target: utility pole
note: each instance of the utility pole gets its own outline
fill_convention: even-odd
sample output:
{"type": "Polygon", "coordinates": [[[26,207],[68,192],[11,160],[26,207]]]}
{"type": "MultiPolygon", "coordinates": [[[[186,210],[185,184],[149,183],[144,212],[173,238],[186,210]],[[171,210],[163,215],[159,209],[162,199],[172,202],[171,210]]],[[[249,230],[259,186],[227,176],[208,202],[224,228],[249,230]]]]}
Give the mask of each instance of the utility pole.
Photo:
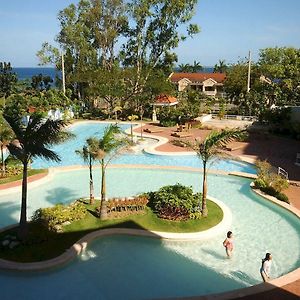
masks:
{"type": "Polygon", "coordinates": [[[247,93],[249,93],[250,89],[250,81],[251,65],[251,51],[249,51],[248,66],[248,73],[247,88],[247,93]]]}
{"type": "Polygon", "coordinates": [[[65,95],[66,90],[65,89],[65,77],[64,62],[64,55],[63,50],[61,55],[62,71],[62,82],[63,94],[65,95]]]}

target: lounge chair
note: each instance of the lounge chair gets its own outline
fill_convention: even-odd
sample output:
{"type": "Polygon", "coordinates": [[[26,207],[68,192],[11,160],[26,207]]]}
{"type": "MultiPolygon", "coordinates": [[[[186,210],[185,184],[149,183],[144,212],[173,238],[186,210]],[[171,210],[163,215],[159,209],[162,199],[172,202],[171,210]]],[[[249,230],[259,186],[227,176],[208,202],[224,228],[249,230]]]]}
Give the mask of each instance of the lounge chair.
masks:
{"type": "Polygon", "coordinates": [[[143,132],[152,133],[158,133],[164,131],[162,129],[156,128],[151,128],[153,129],[149,128],[147,128],[143,130],[145,131],[143,132]]]}
{"type": "Polygon", "coordinates": [[[191,137],[192,135],[191,133],[185,132],[175,132],[170,135],[178,138],[191,137]]]}

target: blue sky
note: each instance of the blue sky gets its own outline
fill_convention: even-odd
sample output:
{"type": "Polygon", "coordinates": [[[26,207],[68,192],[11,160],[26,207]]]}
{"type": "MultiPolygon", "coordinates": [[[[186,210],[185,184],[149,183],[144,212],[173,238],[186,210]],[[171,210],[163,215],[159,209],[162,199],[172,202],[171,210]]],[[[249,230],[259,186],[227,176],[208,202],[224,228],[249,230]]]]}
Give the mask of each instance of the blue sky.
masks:
{"type": "MultiPolygon", "coordinates": [[[[254,59],[257,59],[259,49],[278,46],[289,46],[300,48],[300,0],[199,0],[196,13],[193,22],[199,24],[201,28],[201,33],[181,45],[176,51],[180,63],[191,63],[195,60],[206,66],[212,66],[220,59],[225,59],[227,63],[234,63],[240,58],[247,57],[249,49],[252,51],[254,59]]],[[[40,49],[42,43],[46,41],[53,43],[55,35],[59,32],[57,17],[58,11],[77,1],[67,0],[54,0],[50,1],[32,0],[21,1],[17,0],[0,0],[0,61],[10,61],[14,67],[35,67],[38,63],[35,53],[40,49]]]]}

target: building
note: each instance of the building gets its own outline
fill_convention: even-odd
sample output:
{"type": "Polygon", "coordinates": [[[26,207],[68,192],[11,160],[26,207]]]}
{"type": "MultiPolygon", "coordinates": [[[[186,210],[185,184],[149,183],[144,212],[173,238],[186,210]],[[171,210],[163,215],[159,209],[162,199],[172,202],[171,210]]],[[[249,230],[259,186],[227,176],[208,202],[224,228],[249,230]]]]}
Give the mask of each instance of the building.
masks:
{"type": "Polygon", "coordinates": [[[169,108],[173,106],[175,108],[178,103],[177,98],[174,97],[169,95],[161,94],[156,97],[154,103],[152,103],[153,107],[152,121],[157,121],[157,108],[164,107],[169,107],[169,108]]]}
{"type": "Polygon", "coordinates": [[[218,96],[223,97],[224,95],[223,86],[226,76],[224,73],[172,73],[169,77],[172,83],[176,84],[178,87],[178,91],[183,91],[189,87],[189,88],[200,91],[209,96],[218,96]]]}

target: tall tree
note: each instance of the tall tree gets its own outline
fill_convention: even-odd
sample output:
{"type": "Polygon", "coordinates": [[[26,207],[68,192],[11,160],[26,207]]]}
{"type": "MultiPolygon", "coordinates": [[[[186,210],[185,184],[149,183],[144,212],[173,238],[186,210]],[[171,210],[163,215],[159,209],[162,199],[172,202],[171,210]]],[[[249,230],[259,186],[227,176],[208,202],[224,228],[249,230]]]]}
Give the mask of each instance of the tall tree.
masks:
{"type": "Polygon", "coordinates": [[[20,160],[23,165],[22,194],[20,219],[18,235],[21,240],[25,240],[28,234],[27,219],[27,178],[28,166],[32,158],[42,157],[48,160],[60,161],[59,157],[56,153],[49,149],[50,146],[61,141],[61,140],[66,138],[67,134],[61,130],[66,126],[65,122],[59,120],[55,121],[49,120],[49,119],[45,121],[43,117],[39,115],[33,115],[31,116],[27,125],[25,125],[20,118],[6,114],[4,117],[15,134],[16,140],[9,143],[7,147],[11,155],[20,160]]]}
{"type": "Polygon", "coordinates": [[[190,64],[182,64],[184,63],[178,65],[179,71],[180,72],[187,73],[192,72],[192,69],[190,64]]]}
{"type": "Polygon", "coordinates": [[[12,68],[10,62],[6,63],[7,62],[0,62],[0,97],[7,97],[12,93],[14,86],[17,82],[17,77],[16,73],[12,72],[12,68]]]}
{"type": "Polygon", "coordinates": [[[203,70],[203,66],[199,63],[201,62],[194,61],[192,66],[191,67],[193,73],[196,73],[203,70]]]}
{"type": "Polygon", "coordinates": [[[131,92],[133,96],[141,94],[151,73],[158,65],[163,64],[167,61],[172,64],[176,57],[172,53],[173,49],[177,47],[180,41],[186,40],[186,36],[180,35],[178,31],[179,26],[187,25],[186,31],[187,35],[192,36],[200,31],[196,25],[190,23],[197,1],[195,0],[181,1],[143,0],[133,0],[129,5],[130,10],[129,25],[126,33],[127,41],[123,46],[121,54],[124,59],[123,64],[128,67],[132,67],[135,71],[135,75],[132,79],[131,92]],[[173,62],[169,58],[173,57],[173,62]]]}
{"type": "Polygon", "coordinates": [[[269,83],[265,82],[264,84],[264,88],[269,90],[268,93],[273,95],[272,103],[278,106],[291,105],[295,105],[300,103],[300,49],[289,47],[276,47],[274,48],[267,48],[260,50],[258,63],[258,67],[260,71],[260,74],[269,79],[269,83]]]}
{"type": "Polygon", "coordinates": [[[112,159],[118,155],[125,145],[127,145],[127,140],[122,138],[118,138],[116,135],[120,134],[120,128],[116,125],[110,125],[105,129],[103,137],[97,141],[95,149],[93,146],[94,151],[95,151],[94,155],[99,159],[101,167],[101,193],[100,216],[101,219],[107,219],[106,193],[106,169],[112,159]]]}
{"type": "Polygon", "coordinates": [[[202,195],[202,201],[201,206],[202,214],[205,218],[208,214],[208,211],[206,202],[207,194],[207,175],[208,163],[214,159],[222,154],[221,148],[231,141],[241,136],[242,132],[239,130],[224,130],[220,131],[212,131],[202,142],[197,140],[193,143],[188,143],[188,146],[194,150],[202,161],[203,169],[202,195]]]}
{"type": "Polygon", "coordinates": [[[1,115],[0,122],[0,140],[1,158],[1,173],[2,177],[5,177],[6,171],[5,161],[4,156],[4,150],[13,138],[13,133],[9,126],[8,125],[5,120],[4,121],[1,115]]]}
{"type": "Polygon", "coordinates": [[[40,73],[40,74],[32,76],[31,86],[36,90],[41,91],[45,90],[49,90],[51,87],[51,83],[53,83],[53,79],[49,76],[44,76],[44,75],[40,73]]]}
{"type": "Polygon", "coordinates": [[[86,140],[86,144],[80,150],[76,150],[75,153],[81,156],[84,161],[84,162],[88,163],[89,167],[89,177],[90,197],[90,205],[94,204],[94,192],[93,173],[93,164],[97,157],[97,151],[95,150],[97,146],[97,139],[92,137],[86,140]]]}
{"type": "Polygon", "coordinates": [[[217,73],[217,72],[222,73],[226,73],[226,72],[228,68],[227,64],[226,64],[225,60],[219,60],[218,64],[215,64],[214,68],[214,72],[217,73]]]}

